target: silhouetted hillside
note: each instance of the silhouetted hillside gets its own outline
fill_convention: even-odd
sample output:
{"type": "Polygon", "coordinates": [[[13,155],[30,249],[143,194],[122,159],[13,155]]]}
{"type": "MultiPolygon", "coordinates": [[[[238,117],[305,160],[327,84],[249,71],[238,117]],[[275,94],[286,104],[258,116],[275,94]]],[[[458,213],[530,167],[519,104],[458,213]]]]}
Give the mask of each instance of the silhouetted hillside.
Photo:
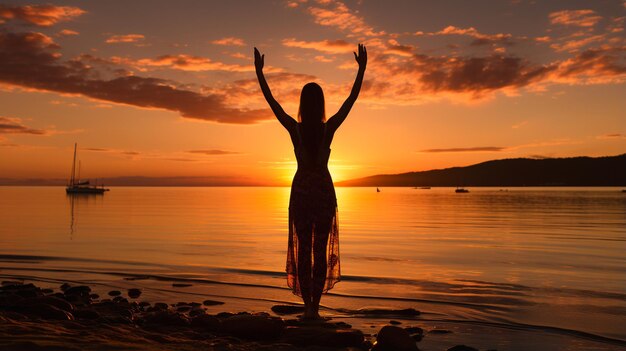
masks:
{"type": "Polygon", "coordinates": [[[489,161],[465,167],[458,167],[436,170],[388,175],[379,175],[339,182],[335,185],[342,186],[622,186],[626,185],[626,154],[616,156],[600,157],[595,158],[587,157],[536,159],[517,158],[489,161]]]}

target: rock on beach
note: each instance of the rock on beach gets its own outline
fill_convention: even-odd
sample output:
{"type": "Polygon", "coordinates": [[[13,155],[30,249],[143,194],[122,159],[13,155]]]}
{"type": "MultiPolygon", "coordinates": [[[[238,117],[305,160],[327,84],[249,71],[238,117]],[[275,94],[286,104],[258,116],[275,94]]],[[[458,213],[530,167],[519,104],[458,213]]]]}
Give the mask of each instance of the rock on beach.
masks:
{"type": "Polygon", "coordinates": [[[384,326],[378,333],[375,346],[372,350],[381,351],[417,351],[418,349],[415,341],[406,330],[395,326],[384,326]]]}

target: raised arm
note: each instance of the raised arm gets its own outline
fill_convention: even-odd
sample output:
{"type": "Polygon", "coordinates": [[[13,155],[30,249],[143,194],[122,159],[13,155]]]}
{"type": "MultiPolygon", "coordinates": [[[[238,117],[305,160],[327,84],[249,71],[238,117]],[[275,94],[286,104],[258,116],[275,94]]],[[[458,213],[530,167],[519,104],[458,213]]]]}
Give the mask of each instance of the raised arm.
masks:
{"type": "Polygon", "coordinates": [[[362,44],[358,44],[358,55],[354,52],[355,59],[359,66],[358,72],[350,94],[337,113],[328,120],[327,125],[332,133],[336,131],[346,118],[355,102],[359,94],[361,87],[367,63],[367,52],[365,46],[362,44]]]}
{"type": "Polygon", "coordinates": [[[262,91],[265,98],[273,112],[281,124],[288,130],[290,134],[297,128],[297,122],[283,110],[281,106],[274,98],[263,73],[264,59],[264,55],[261,55],[257,48],[255,46],[254,50],[256,74],[262,91]]]}

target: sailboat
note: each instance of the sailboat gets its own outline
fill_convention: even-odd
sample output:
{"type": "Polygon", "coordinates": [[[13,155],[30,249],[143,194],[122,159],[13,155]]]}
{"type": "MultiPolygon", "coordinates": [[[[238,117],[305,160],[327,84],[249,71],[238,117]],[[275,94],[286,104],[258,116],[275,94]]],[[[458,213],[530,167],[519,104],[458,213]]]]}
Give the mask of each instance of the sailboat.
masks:
{"type": "Polygon", "coordinates": [[[90,185],[89,180],[80,181],[80,169],[79,172],[79,178],[76,177],[76,163],[77,147],[77,143],[75,143],[74,154],[72,169],[70,178],[68,184],[66,188],[66,193],[71,194],[102,194],[110,189],[104,188],[104,185],[96,186],[98,185],[90,185]]]}

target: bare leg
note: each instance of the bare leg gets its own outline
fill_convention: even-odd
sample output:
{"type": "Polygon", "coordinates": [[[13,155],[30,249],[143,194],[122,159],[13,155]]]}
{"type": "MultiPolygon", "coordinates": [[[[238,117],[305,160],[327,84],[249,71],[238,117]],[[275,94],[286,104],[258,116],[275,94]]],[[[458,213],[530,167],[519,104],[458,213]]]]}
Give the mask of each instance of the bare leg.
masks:
{"type": "Polygon", "coordinates": [[[297,261],[298,269],[298,281],[305,308],[304,318],[310,318],[311,316],[312,307],[311,288],[311,269],[312,231],[312,224],[304,222],[296,223],[296,229],[298,237],[297,261]]]}
{"type": "Polygon", "coordinates": [[[319,318],[319,306],[323,290],[326,282],[327,274],[327,246],[332,222],[332,218],[327,218],[322,220],[317,221],[315,227],[313,248],[314,262],[313,270],[312,303],[312,308],[314,317],[319,318]]]}

